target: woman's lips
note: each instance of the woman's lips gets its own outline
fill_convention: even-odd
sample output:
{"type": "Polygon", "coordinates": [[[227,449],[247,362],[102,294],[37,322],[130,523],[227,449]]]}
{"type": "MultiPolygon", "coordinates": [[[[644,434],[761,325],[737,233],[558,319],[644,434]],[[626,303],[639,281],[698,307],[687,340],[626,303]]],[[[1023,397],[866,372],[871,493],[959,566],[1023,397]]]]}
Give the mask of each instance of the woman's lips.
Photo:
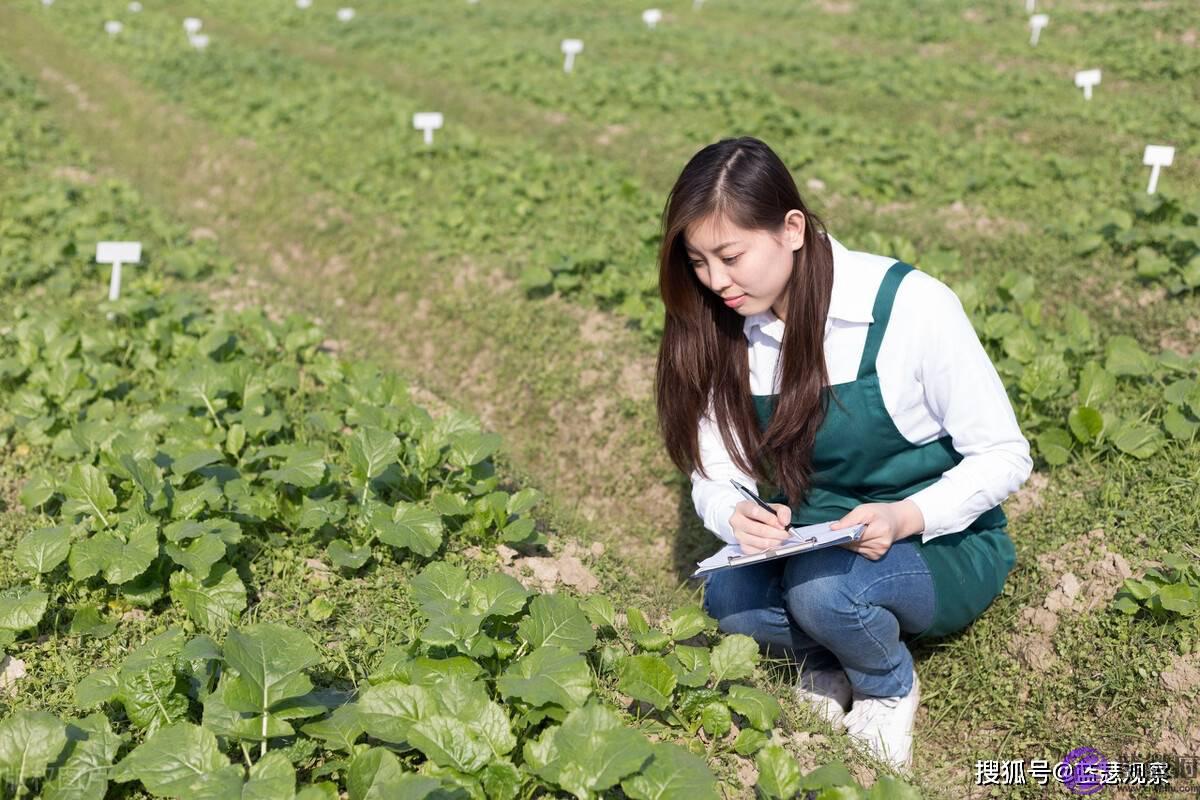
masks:
{"type": "Polygon", "coordinates": [[[745,295],[743,294],[730,299],[724,299],[724,303],[729,307],[737,307],[744,301],[745,295]]]}

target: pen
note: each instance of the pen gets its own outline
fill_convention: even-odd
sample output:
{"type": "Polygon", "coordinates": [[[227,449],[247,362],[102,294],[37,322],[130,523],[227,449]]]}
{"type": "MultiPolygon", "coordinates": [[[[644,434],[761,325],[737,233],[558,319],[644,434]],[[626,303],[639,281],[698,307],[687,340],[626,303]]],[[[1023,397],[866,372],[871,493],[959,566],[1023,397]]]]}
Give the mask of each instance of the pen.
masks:
{"type": "MultiPolygon", "coordinates": [[[[762,508],[774,515],[777,511],[767,504],[757,495],[735,480],[730,479],[732,484],[748,499],[754,502],[762,508]]],[[[790,523],[786,527],[789,529],[793,527],[790,523]]]]}

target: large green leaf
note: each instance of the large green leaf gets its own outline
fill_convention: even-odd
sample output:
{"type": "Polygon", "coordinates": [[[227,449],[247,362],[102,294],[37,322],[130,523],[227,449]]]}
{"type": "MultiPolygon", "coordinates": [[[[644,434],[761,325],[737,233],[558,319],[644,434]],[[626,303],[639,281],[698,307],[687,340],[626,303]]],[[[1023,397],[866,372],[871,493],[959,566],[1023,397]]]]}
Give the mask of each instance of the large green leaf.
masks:
{"type": "Polygon", "coordinates": [[[732,634],[727,636],[713,648],[710,658],[712,670],[718,684],[724,680],[736,680],[750,677],[760,657],[760,647],[754,639],[742,634],[732,634]]]}
{"type": "Polygon", "coordinates": [[[383,473],[386,468],[398,460],[401,446],[398,438],[390,432],[373,426],[364,426],[356,431],[349,445],[348,456],[351,466],[351,473],[358,484],[364,486],[383,473]]]}
{"type": "Polygon", "coordinates": [[[1136,339],[1126,335],[1117,335],[1109,338],[1106,349],[1107,353],[1105,366],[1108,372],[1118,376],[1139,376],[1148,375],[1154,370],[1155,364],[1154,359],[1146,353],[1136,339]]]}
{"type": "Polygon", "coordinates": [[[72,468],[67,481],[61,490],[65,498],[62,508],[62,514],[69,516],[81,515],[91,517],[96,520],[101,528],[108,528],[113,522],[110,512],[117,507],[116,497],[108,484],[106,475],[94,466],[76,463],[72,468]]]}
{"type": "Polygon", "coordinates": [[[802,773],[796,759],[787,752],[781,744],[770,743],[758,751],[754,760],[760,774],[756,786],[768,798],[793,798],[801,788],[802,773]]]}
{"type": "Polygon", "coordinates": [[[217,562],[212,568],[207,578],[200,580],[187,571],[178,571],[170,574],[170,595],[185,608],[192,619],[208,631],[219,631],[236,621],[246,606],[246,589],[234,568],[223,562],[217,562]]]}
{"type": "Polygon", "coordinates": [[[26,779],[41,777],[46,774],[47,766],[57,758],[67,744],[67,725],[52,715],[43,711],[22,709],[0,722],[0,772],[7,778],[13,780],[16,786],[21,786],[26,779]]]}
{"type": "Polygon", "coordinates": [[[1123,420],[1112,433],[1111,439],[1114,445],[1123,452],[1141,459],[1147,458],[1158,450],[1164,440],[1160,428],[1135,420],[1123,420]]]}
{"type": "Polygon", "coordinates": [[[188,570],[198,579],[203,580],[209,573],[213,564],[220,560],[226,554],[226,546],[219,536],[209,534],[192,539],[183,545],[168,543],[164,545],[163,550],[173,561],[188,570]]]}
{"type": "Polygon", "coordinates": [[[441,561],[430,563],[410,583],[413,600],[419,604],[428,617],[438,613],[450,613],[458,610],[465,604],[470,595],[470,583],[464,570],[441,561]]]}
{"type": "Polygon", "coordinates": [[[562,724],[548,729],[539,738],[525,743],[523,752],[526,764],[538,776],[583,800],[614,786],[623,779],[641,770],[654,751],[650,743],[639,733],[625,726],[614,712],[595,702],[570,712],[562,724]]]}
{"type": "Polygon", "coordinates": [[[0,628],[18,632],[37,626],[46,611],[49,598],[47,593],[26,587],[15,587],[0,592],[0,628]]]}
{"type": "Polygon", "coordinates": [[[226,701],[234,710],[264,714],[274,709],[284,701],[306,695],[313,687],[304,670],[320,662],[319,655],[308,637],[302,632],[273,623],[257,623],[241,628],[231,628],[227,633],[223,653],[226,664],[237,673],[226,696],[226,701]]]}
{"type": "Polygon", "coordinates": [[[146,520],[130,527],[122,526],[121,532],[101,531],[84,540],[75,542],[72,546],[69,557],[69,567],[72,578],[78,581],[100,572],[109,584],[125,583],[136,578],[147,570],[159,553],[158,526],[153,520],[146,520]]]}
{"type": "Polygon", "coordinates": [[[669,704],[677,682],[675,674],[663,658],[653,654],[628,656],[621,661],[620,672],[619,690],[638,700],[641,700],[661,710],[669,704]]]}
{"type": "Polygon", "coordinates": [[[321,740],[332,749],[353,752],[355,742],[365,731],[359,709],[356,705],[351,704],[338,707],[327,718],[304,725],[301,729],[307,736],[321,740]]]}
{"type": "Polygon", "coordinates": [[[439,789],[441,783],[437,779],[404,772],[400,762],[392,752],[380,747],[373,747],[358,754],[350,764],[347,779],[347,789],[350,800],[395,800],[400,797],[406,800],[421,800],[439,789]]]}
{"type": "Polygon", "coordinates": [[[716,621],[703,612],[700,606],[692,604],[684,606],[673,611],[669,619],[669,625],[671,638],[676,641],[689,639],[706,630],[716,630],[716,621]]]}
{"type": "Polygon", "coordinates": [[[441,517],[438,513],[408,503],[400,502],[393,511],[382,505],[374,514],[372,520],[381,541],[394,547],[407,549],[421,556],[430,557],[441,547],[443,532],[441,517]]]}
{"type": "Polygon", "coordinates": [[[503,442],[502,437],[496,433],[462,432],[451,437],[450,463],[461,469],[468,469],[472,466],[481,462],[498,450],[503,442]]]}
{"type": "Polygon", "coordinates": [[[511,664],[502,676],[497,679],[496,685],[502,696],[519,698],[534,707],[554,703],[568,710],[582,706],[592,694],[593,688],[592,676],[586,658],[573,650],[553,645],[547,645],[535,649],[515,663],[511,664]]]}
{"type": "Polygon", "coordinates": [[[48,573],[66,559],[70,550],[71,527],[63,525],[37,529],[25,535],[17,545],[14,556],[14,562],[18,568],[35,573],[48,573]]]}
{"type": "Polygon", "coordinates": [[[241,800],[292,800],[295,796],[295,786],[296,780],[295,769],[285,753],[281,751],[272,751],[253,764],[249,771],[249,779],[242,788],[241,800]]]}
{"type": "Polygon", "coordinates": [[[1104,423],[1102,415],[1095,409],[1090,407],[1081,405],[1072,409],[1068,417],[1068,425],[1076,439],[1081,443],[1090,444],[1096,441],[1102,432],[1104,423]]]}
{"type": "Polygon", "coordinates": [[[493,573],[480,580],[471,583],[468,606],[472,611],[485,617],[494,616],[507,617],[518,613],[524,609],[527,600],[532,593],[515,578],[503,573],[493,573]]]}
{"type": "Polygon", "coordinates": [[[710,656],[708,648],[682,645],[676,645],[672,653],[666,655],[666,662],[675,674],[680,685],[691,687],[701,687],[707,683],[711,670],[710,656]]]}
{"type": "Polygon", "coordinates": [[[635,800],[706,800],[719,798],[716,780],[702,758],[674,744],[663,742],[653,744],[653,758],[638,774],[623,780],[621,786],[627,796],[635,800]]]}
{"type": "Polygon", "coordinates": [[[536,597],[530,602],[529,615],[518,624],[518,636],[532,648],[548,645],[557,645],[579,652],[586,652],[596,643],[595,633],[588,619],[579,606],[578,602],[569,596],[556,594],[544,594],[536,597]]]}
{"type": "Polygon", "coordinates": [[[406,742],[411,726],[416,722],[430,717],[438,710],[438,704],[433,693],[426,688],[393,681],[386,681],[367,688],[355,703],[362,726],[369,735],[387,742],[397,743],[406,742]]]}
{"type": "MultiPolygon", "coordinates": [[[[183,721],[162,728],[136,747],[117,764],[112,778],[120,783],[139,779],[147,790],[158,796],[192,796],[192,792],[209,782],[218,780],[216,774],[231,766],[227,757],[222,753],[214,734],[205,728],[183,721]]],[[[241,773],[239,769],[237,785],[240,796],[241,773]]]]}
{"type": "Polygon", "coordinates": [[[98,712],[83,719],[69,722],[66,729],[67,745],[54,766],[54,774],[52,779],[43,784],[41,797],[45,800],[101,800],[107,792],[109,770],[123,741],[113,732],[105,715],[98,712]]]}
{"type": "Polygon", "coordinates": [[[189,706],[185,683],[176,672],[173,658],[136,659],[130,657],[118,672],[118,698],[131,722],[138,727],[151,732],[163,726],[185,719],[189,706]]]}
{"type": "Polygon", "coordinates": [[[285,456],[285,461],[279,468],[267,470],[261,473],[263,477],[303,488],[313,488],[320,484],[326,469],[323,450],[318,448],[289,445],[279,454],[285,456]]]}
{"type": "Polygon", "coordinates": [[[753,727],[765,731],[770,731],[782,710],[780,704],[773,696],[755,688],[743,685],[734,685],[729,688],[727,703],[731,709],[745,717],[753,727]]]}
{"type": "Polygon", "coordinates": [[[493,754],[485,741],[462,720],[444,715],[434,715],[413,724],[408,733],[408,741],[428,758],[441,766],[469,773],[477,772],[487,763],[493,754]]]}

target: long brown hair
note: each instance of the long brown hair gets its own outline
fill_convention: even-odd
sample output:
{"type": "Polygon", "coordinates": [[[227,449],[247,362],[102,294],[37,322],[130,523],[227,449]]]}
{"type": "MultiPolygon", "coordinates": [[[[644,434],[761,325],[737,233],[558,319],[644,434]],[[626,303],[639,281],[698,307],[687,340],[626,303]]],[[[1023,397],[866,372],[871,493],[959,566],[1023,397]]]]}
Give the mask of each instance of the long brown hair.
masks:
{"type": "Polygon", "coordinates": [[[696,469],[707,479],[699,459],[698,428],[711,396],[714,419],[735,465],[756,480],[775,484],[795,507],[809,491],[813,442],[825,414],[828,377],[823,348],[824,327],[832,290],[833,261],[823,222],[807,209],[785,164],[764,142],[752,136],[720,140],[703,148],[691,158],[674,184],[663,213],[663,234],[659,257],[659,288],[665,307],[665,324],[656,366],[656,400],[659,428],[672,462],[687,475],[696,469]],[[788,211],[798,209],[806,218],[802,247],[795,251],[786,293],[787,318],[780,354],[780,393],[768,428],[760,431],[750,389],[747,341],[744,334],[744,317],[724,305],[716,294],[703,285],[688,264],[683,231],[692,224],[716,214],[745,229],[781,232],[788,211]]]}

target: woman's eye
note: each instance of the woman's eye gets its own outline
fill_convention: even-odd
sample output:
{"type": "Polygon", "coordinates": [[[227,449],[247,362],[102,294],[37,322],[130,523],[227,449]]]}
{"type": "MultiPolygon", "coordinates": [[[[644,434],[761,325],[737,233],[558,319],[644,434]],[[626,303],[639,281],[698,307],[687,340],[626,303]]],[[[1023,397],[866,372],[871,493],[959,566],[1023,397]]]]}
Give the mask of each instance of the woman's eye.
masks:
{"type": "Polygon", "coordinates": [[[726,262],[727,263],[729,263],[735,261],[738,257],[734,256],[736,257],[727,257],[722,260],[726,262]]]}

